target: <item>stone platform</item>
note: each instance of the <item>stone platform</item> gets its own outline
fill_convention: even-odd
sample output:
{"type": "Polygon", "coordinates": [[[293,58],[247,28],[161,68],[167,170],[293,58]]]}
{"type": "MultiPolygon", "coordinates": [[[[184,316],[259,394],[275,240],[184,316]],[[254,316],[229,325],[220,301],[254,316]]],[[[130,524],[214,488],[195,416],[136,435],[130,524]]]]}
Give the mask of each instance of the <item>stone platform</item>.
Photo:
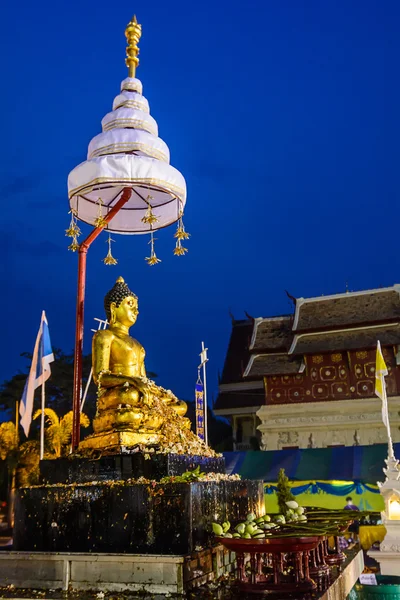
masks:
{"type": "Polygon", "coordinates": [[[94,482],[86,484],[54,485],[19,489],[16,498],[13,549],[25,551],[56,552],[138,553],[143,554],[184,555],[211,545],[213,540],[211,525],[213,521],[221,522],[227,519],[234,523],[243,520],[249,512],[255,512],[257,516],[264,512],[263,482],[246,480],[230,481],[210,481],[210,482],[154,484],[134,484],[122,481],[94,482]]]}
{"type": "Polygon", "coordinates": [[[190,589],[217,579],[234,568],[235,556],[221,546],[215,546],[207,550],[198,552],[187,556],[135,555],[67,553],[0,552],[0,587],[5,587],[11,584],[18,588],[41,590],[48,589],[109,591],[113,592],[147,592],[153,594],[181,594],[190,589]]]}
{"type": "Polygon", "coordinates": [[[219,473],[225,473],[225,459],[221,457],[208,457],[171,454],[154,454],[139,452],[135,452],[106,456],[102,456],[98,458],[61,458],[53,460],[41,460],[40,465],[41,477],[44,483],[53,484],[61,483],[66,484],[109,481],[111,480],[118,481],[143,477],[150,479],[158,480],[166,476],[176,476],[200,467],[201,472],[206,473],[212,472],[219,473]]]}
{"type": "MultiPolygon", "coordinates": [[[[229,552],[220,545],[185,556],[136,555],[63,553],[0,552],[0,588],[12,584],[17,588],[13,593],[18,594],[18,588],[24,588],[24,598],[27,589],[44,590],[55,589],[90,590],[97,592],[138,592],[138,599],[144,591],[164,597],[174,594],[180,596],[189,590],[211,581],[216,581],[222,574],[231,572],[235,567],[235,555],[229,552]]],[[[363,569],[363,552],[347,552],[347,559],[340,569],[335,568],[329,581],[320,582],[319,589],[311,595],[313,600],[345,600],[356,582],[363,569]]],[[[230,598],[240,600],[244,597],[242,592],[230,588],[228,592],[230,598]]],[[[210,589],[206,589],[204,595],[201,587],[195,597],[210,598],[210,589]]],[[[215,597],[223,598],[216,589],[215,597]]]]}

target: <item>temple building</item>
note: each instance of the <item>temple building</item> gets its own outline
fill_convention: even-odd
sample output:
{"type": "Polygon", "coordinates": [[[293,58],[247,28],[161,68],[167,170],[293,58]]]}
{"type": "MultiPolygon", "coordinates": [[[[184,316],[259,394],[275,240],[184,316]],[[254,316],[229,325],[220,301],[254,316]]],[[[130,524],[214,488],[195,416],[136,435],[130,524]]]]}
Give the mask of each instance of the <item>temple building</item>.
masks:
{"type": "Polygon", "coordinates": [[[233,427],[234,450],[245,450],[257,447],[257,441],[262,450],[339,446],[368,445],[385,442],[387,438],[382,420],[381,401],[374,393],[376,344],[380,340],[389,375],[386,379],[393,442],[400,442],[400,286],[310,298],[294,298],[294,315],[233,321],[232,331],[215,406],[215,414],[229,418],[233,427]]]}

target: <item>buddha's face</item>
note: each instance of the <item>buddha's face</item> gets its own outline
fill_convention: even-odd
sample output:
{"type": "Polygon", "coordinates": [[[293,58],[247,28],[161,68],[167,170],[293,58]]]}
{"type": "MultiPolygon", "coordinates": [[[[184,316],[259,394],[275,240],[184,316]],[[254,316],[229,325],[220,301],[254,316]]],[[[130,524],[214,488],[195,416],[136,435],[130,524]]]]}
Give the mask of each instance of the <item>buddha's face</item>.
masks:
{"type": "Polygon", "coordinates": [[[111,305],[112,321],[129,327],[133,325],[136,321],[139,313],[138,308],[138,303],[137,299],[131,296],[127,296],[121,303],[117,308],[114,302],[111,305]]]}

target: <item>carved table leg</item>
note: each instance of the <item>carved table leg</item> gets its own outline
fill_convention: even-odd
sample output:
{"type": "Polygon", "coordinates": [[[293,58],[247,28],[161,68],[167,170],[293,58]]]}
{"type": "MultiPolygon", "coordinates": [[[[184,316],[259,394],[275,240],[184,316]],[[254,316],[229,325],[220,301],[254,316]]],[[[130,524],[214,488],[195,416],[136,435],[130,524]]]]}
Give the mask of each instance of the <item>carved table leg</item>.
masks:
{"type": "Polygon", "coordinates": [[[279,584],[280,582],[280,573],[281,571],[280,566],[282,563],[282,558],[281,554],[275,554],[275,552],[272,556],[273,570],[273,581],[275,585],[279,584]]]}
{"type": "Polygon", "coordinates": [[[309,551],[305,551],[303,554],[304,574],[304,576],[306,580],[310,579],[309,565],[310,559],[310,553],[309,551]]]}
{"type": "Polygon", "coordinates": [[[263,573],[262,568],[264,563],[263,556],[264,555],[258,554],[256,556],[256,570],[258,578],[260,578],[261,577],[263,573]]]}
{"type": "Polygon", "coordinates": [[[256,558],[256,554],[251,552],[250,557],[250,583],[252,584],[256,584],[257,580],[257,569],[256,562],[257,564],[256,558]]]}
{"type": "Polygon", "coordinates": [[[294,561],[295,573],[295,577],[296,583],[300,583],[301,582],[303,578],[302,563],[302,552],[296,552],[294,555],[295,560],[294,561]]]}
{"type": "Polygon", "coordinates": [[[238,553],[236,554],[237,566],[237,578],[240,582],[244,582],[245,578],[244,563],[244,554],[242,553],[238,553]]]}

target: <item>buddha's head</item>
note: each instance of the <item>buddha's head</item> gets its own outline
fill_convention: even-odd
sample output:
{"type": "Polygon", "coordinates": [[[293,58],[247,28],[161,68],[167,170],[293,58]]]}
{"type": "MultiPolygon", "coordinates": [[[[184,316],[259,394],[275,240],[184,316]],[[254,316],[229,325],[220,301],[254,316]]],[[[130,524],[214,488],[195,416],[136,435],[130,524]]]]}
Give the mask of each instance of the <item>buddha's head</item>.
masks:
{"type": "Polygon", "coordinates": [[[138,314],[138,298],[129,288],[122,277],[119,277],[111,290],[106,295],[104,301],[105,312],[110,325],[114,325],[118,323],[128,327],[132,326],[136,322],[138,314]]]}

